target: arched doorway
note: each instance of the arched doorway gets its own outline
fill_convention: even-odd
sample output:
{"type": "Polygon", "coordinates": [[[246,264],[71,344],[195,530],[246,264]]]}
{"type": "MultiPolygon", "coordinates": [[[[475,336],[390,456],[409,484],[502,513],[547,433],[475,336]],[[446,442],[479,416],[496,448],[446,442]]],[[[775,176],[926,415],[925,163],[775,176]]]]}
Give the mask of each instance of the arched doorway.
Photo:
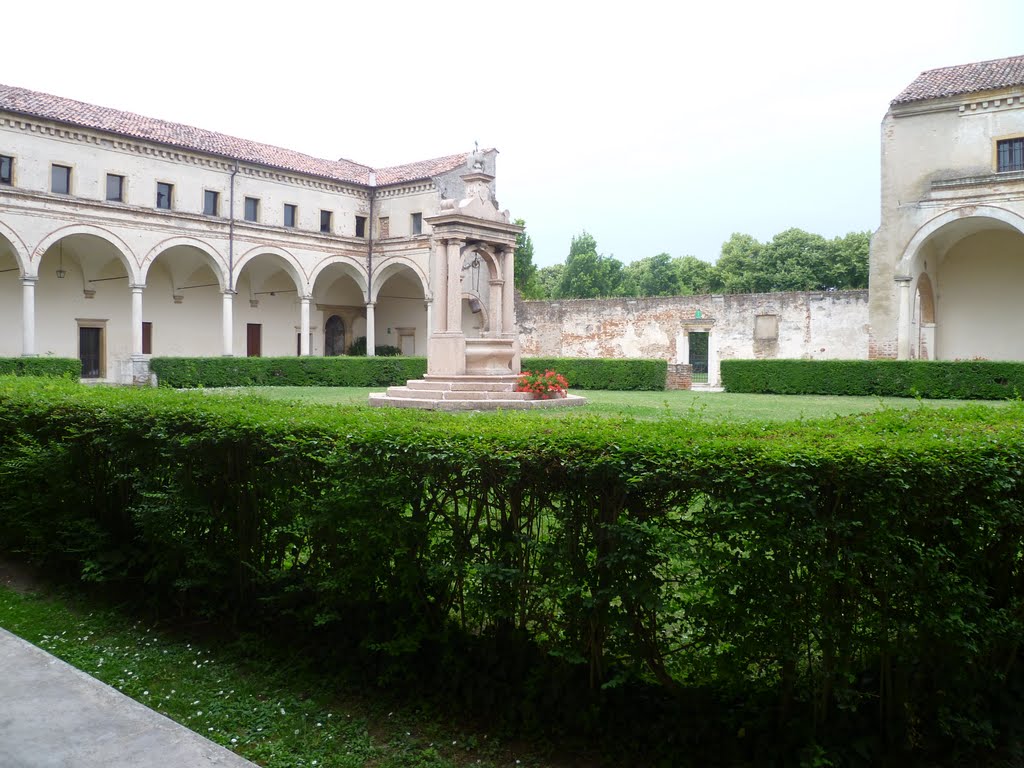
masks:
{"type": "Polygon", "coordinates": [[[935,354],[935,316],[934,293],[931,280],[927,273],[923,272],[919,277],[916,291],[913,318],[914,332],[912,336],[911,358],[925,360],[933,359],[935,354]]]}
{"type": "Polygon", "coordinates": [[[324,324],[324,356],[339,356],[345,354],[347,348],[345,332],[345,324],[341,317],[333,313],[324,324]]]}
{"type": "Polygon", "coordinates": [[[901,357],[946,360],[1024,360],[1024,314],[1019,311],[1019,297],[1024,290],[1024,219],[1000,208],[979,206],[953,210],[937,217],[921,228],[909,245],[896,271],[897,283],[904,285],[900,313],[901,357]]]}

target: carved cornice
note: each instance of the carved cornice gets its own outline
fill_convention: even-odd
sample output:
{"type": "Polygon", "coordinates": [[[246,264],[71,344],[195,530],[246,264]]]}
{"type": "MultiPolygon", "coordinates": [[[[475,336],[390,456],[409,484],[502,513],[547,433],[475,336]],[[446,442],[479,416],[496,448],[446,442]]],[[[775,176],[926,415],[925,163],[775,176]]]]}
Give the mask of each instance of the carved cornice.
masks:
{"type": "Polygon", "coordinates": [[[436,185],[431,181],[426,181],[404,186],[392,187],[378,189],[375,196],[377,200],[397,197],[401,197],[432,192],[437,189],[436,185]]]}
{"type": "Polygon", "coordinates": [[[1011,109],[1020,109],[1024,104],[1024,94],[1020,93],[998,98],[989,98],[982,100],[970,101],[959,106],[959,112],[962,116],[967,115],[983,113],[989,113],[995,111],[1005,111],[1011,109]]]}

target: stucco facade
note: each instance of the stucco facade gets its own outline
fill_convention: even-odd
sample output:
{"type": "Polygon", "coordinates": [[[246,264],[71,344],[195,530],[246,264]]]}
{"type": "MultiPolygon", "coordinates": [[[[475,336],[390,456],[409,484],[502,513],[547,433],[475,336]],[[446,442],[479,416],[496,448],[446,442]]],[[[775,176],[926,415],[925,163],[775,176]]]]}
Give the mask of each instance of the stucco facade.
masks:
{"type": "MultiPolygon", "coordinates": [[[[492,194],[496,151],[467,153],[378,170],[348,161],[321,160],[292,151],[25,90],[0,85],[0,316],[8,331],[0,336],[0,356],[49,355],[83,358],[87,376],[125,383],[145,376],[149,355],[318,355],[343,353],[357,337],[366,336],[370,355],[375,344],[397,346],[407,354],[426,354],[432,287],[430,277],[435,248],[429,219],[442,212],[442,202],[466,194],[462,176],[474,170],[489,175],[492,194]]],[[[473,297],[485,310],[491,300],[486,278],[480,295],[459,296],[468,304],[473,297]]]]}
{"type": "Polygon", "coordinates": [[[871,245],[869,354],[874,358],[1024,360],[1024,314],[1020,310],[1020,292],[1024,285],[1024,56],[925,71],[893,101],[882,123],[881,224],[871,245]]]}

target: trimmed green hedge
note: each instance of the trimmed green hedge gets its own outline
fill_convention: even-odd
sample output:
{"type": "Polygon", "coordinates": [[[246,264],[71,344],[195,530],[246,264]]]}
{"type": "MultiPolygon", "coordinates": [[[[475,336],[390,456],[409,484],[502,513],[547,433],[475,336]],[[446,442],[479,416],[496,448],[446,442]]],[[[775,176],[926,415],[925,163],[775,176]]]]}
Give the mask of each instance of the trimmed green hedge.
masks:
{"type": "Polygon", "coordinates": [[[41,357],[14,357],[12,358],[0,358],[0,376],[12,375],[17,376],[53,376],[58,377],[81,378],[81,361],[73,358],[41,357]]]}
{"type": "Polygon", "coordinates": [[[571,389],[630,390],[665,390],[668,364],[665,360],[647,359],[569,358],[557,357],[522,357],[521,369],[533,371],[551,369],[565,376],[571,389]]]}
{"type": "Polygon", "coordinates": [[[1024,396],[1024,363],[982,361],[820,360],[724,360],[720,363],[723,386],[729,392],[914,397],[942,399],[1006,399],[1024,396]]]}
{"type": "Polygon", "coordinates": [[[255,386],[328,386],[367,387],[400,385],[411,379],[421,378],[426,373],[426,359],[421,357],[398,357],[378,358],[356,357],[292,357],[270,358],[257,357],[173,358],[152,358],[150,365],[161,387],[181,388],[255,386]]]}
{"type": "Polygon", "coordinates": [[[163,390],[88,388],[58,379],[0,379],[0,546],[148,600],[161,614],[230,617],[279,633],[300,648],[397,690],[413,685],[501,731],[541,731],[564,745],[570,734],[586,734],[589,751],[644,765],[895,765],[974,764],[1017,740],[1024,702],[1024,404],[881,412],[820,422],[730,425],[693,419],[643,423],[568,416],[556,423],[529,413],[463,416],[385,409],[321,407],[163,390]]]}
{"type": "MultiPolygon", "coordinates": [[[[253,358],[231,357],[201,358],[179,358],[157,357],[150,361],[151,370],[157,375],[160,386],[175,388],[255,386],[341,386],[364,387],[402,385],[408,380],[421,378],[426,372],[426,359],[418,357],[367,358],[363,357],[309,357],[253,358]]],[[[566,376],[572,389],[665,390],[667,363],[663,360],[627,359],[544,358],[522,358],[522,370],[552,369],[566,376]]]]}

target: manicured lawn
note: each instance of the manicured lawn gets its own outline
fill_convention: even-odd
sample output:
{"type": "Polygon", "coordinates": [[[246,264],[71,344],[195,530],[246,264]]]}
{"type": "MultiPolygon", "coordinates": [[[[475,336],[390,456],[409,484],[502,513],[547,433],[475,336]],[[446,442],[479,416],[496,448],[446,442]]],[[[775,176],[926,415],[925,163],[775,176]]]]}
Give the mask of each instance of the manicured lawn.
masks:
{"type": "Polygon", "coordinates": [[[461,765],[490,767],[556,765],[509,748],[492,735],[464,732],[406,705],[390,702],[379,691],[365,694],[321,673],[297,654],[282,658],[254,636],[211,638],[208,631],[143,622],[80,596],[18,592],[0,585],[0,626],[53,654],[142,703],[252,761],[269,768],[355,768],[360,765],[387,768],[454,768],[461,765]]]}
{"type": "MultiPolygon", "coordinates": [[[[537,412],[541,418],[571,418],[583,415],[624,416],[641,419],[684,418],[702,418],[712,420],[749,421],[757,420],[780,421],[822,418],[873,411],[886,408],[951,407],[975,401],[825,396],[739,394],[720,392],[668,391],[654,392],[590,391],[574,390],[588,399],[588,404],[582,408],[548,409],[537,412]]],[[[206,390],[211,394],[224,395],[250,393],[274,400],[286,400],[320,404],[366,406],[369,392],[383,392],[383,388],[275,387],[255,387],[242,389],[206,390]]],[[[994,407],[1000,407],[1004,401],[983,401],[994,407]]]]}

